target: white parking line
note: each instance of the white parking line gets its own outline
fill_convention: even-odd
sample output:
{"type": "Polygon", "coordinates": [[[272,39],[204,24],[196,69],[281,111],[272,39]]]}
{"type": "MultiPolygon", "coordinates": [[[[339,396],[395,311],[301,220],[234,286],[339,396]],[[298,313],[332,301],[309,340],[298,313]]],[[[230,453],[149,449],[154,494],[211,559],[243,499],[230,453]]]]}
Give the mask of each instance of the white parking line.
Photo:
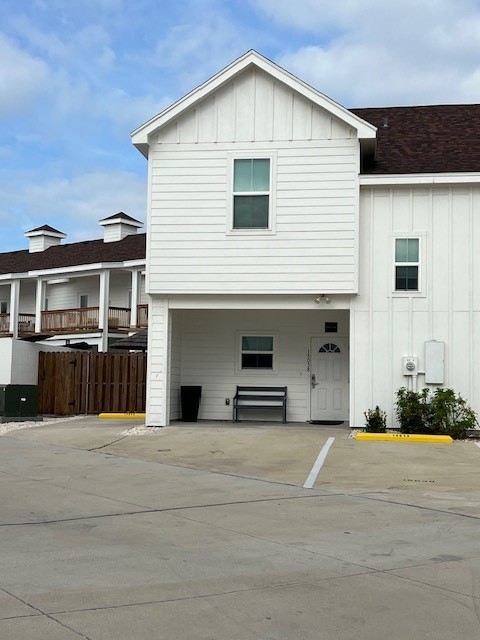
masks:
{"type": "Polygon", "coordinates": [[[324,463],[329,450],[333,443],[335,439],[334,437],[329,437],[324,445],[321,450],[303,487],[306,488],[312,488],[322,467],[324,463]]]}
{"type": "Polygon", "coordinates": [[[480,442],[475,442],[476,446],[480,448],[480,442]]]}

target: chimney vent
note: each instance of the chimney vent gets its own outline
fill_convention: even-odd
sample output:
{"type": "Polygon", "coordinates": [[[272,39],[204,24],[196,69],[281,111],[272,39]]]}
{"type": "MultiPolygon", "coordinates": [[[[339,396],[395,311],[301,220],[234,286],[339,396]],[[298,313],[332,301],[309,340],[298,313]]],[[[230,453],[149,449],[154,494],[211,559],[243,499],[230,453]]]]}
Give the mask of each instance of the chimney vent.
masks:
{"type": "Polygon", "coordinates": [[[126,236],[136,234],[138,229],[143,226],[143,223],[122,212],[118,213],[103,219],[99,221],[99,224],[104,227],[104,242],[113,242],[121,240],[126,236]]]}
{"type": "Polygon", "coordinates": [[[42,252],[51,247],[60,245],[62,239],[68,237],[64,233],[59,231],[48,225],[44,225],[26,232],[25,235],[29,240],[29,253],[42,252]]]}

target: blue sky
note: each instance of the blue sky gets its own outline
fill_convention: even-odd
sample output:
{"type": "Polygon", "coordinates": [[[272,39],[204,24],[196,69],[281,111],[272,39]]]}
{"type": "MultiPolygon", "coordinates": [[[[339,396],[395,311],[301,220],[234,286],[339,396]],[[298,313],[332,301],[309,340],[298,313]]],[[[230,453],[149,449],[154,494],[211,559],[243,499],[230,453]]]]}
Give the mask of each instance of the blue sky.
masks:
{"type": "Polygon", "coordinates": [[[0,252],[26,248],[25,230],[47,223],[68,234],[66,242],[102,236],[97,220],[122,210],[144,221],[146,206],[146,161],[130,143],[131,131],[249,49],[257,50],[348,107],[446,103],[480,103],[480,1],[473,0],[253,0],[0,0],[0,252]]]}

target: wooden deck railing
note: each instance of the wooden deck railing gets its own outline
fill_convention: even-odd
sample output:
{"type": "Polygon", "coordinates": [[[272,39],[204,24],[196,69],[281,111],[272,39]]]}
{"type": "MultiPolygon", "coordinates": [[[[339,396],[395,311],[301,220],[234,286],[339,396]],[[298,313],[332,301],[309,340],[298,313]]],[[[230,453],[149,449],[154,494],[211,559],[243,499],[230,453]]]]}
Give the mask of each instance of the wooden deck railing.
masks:
{"type": "MultiPolygon", "coordinates": [[[[53,334],[99,331],[99,307],[88,307],[86,308],[74,308],[42,312],[41,327],[41,332],[53,334]]],[[[114,332],[118,331],[122,332],[131,330],[130,321],[130,309],[121,307],[109,307],[108,314],[108,330],[114,332]]],[[[18,330],[20,336],[35,334],[35,314],[19,313],[18,330]]],[[[148,305],[138,305],[137,316],[137,327],[148,327],[148,305]]],[[[0,313],[0,335],[10,335],[10,313],[0,313]]]]}
{"type": "Polygon", "coordinates": [[[141,328],[144,328],[148,326],[148,305],[144,304],[140,304],[142,305],[137,305],[137,326],[141,328]]]}
{"type": "MultiPolygon", "coordinates": [[[[99,331],[99,307],[87,307],[85,308],[68,309],[42,312],[42,332],[55,333],[62,333],[99,331]]],[[[118,307],[109,307],[108,316],[108,329],[113,331],[118,330],[128,330],[130,327],[130,309],[118,307]]]]}
{"type": "MultiPolygon", "coordinates": [[[[24,313],[20,313],[18,317],[18,333],[20,336],[34,334],[35,332],[35,314],[24,313]]],[[[0,335],[10,335],[10,313],[2,313],[0,316],[0,335]]]]}

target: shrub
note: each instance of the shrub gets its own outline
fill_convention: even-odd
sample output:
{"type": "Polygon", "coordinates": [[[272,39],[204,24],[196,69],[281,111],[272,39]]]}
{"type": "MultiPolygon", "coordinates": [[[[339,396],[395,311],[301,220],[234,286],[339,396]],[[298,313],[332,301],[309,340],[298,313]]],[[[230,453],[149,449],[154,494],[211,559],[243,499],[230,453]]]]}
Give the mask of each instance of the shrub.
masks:
{"type": "Polygon", "coordinates": [[[400,424],[401,433],[422,433],[440,435],[449,435],[456,440],[466,438],[468,429],[473,429],[477,423],[477,416],[460,394],[456,394],[454,390],[437,388],[432,395],[428,388],[416,393],[405,388],[401,388],[397,391],[396,414],[400,424]]]}
{"type": "Polygon", "coordinates": [[[467,430],[475,428],[477,421],[476,413],[470,408],[466,401],[460,394],[456,395],[452,389],[445,389],[437,388],[430,402],[433,428],[435,433],[450,435],[453,439],[464,439],[467,435],[467,430]]]}
{"type": "Polygon", "coordinates": [[[429,399],[429,389],[424,389],[420,392],[415,392],[402,387],[396,393],[397,398],[395,411],[400,424],[400,431],[403,433],[434,433],[431,429],[431,421],[429,399]]]}
{"type": "Polygon", "coordinates": [[[380,433],[386,432],[386,412],[381,410],[377,404],[374,410],[369,409],[364,413],[366,421],[365,428],[365,432],[380,433]]]}

